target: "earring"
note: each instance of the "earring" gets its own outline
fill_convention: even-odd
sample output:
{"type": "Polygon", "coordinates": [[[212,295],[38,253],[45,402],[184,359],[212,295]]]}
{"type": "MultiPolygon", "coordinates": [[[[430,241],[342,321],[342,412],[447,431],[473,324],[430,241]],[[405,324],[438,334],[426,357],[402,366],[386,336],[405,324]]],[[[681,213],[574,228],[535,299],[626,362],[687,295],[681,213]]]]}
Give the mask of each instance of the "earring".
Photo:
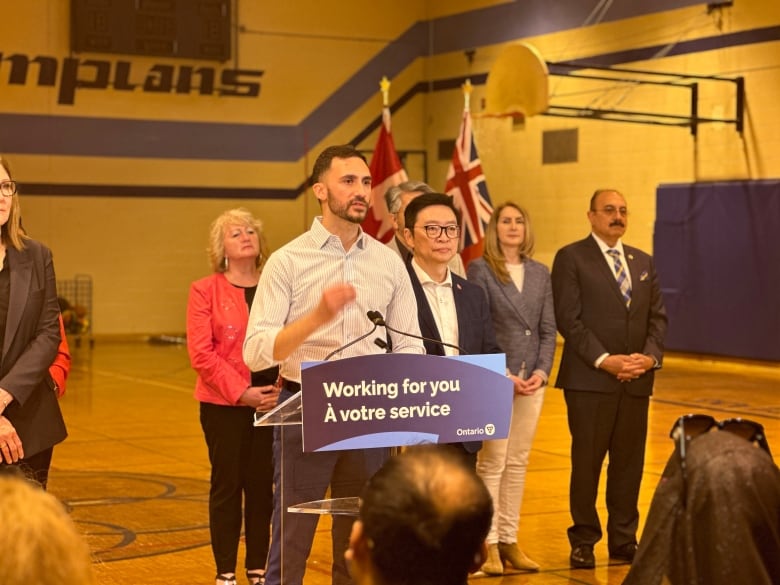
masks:
{"type": "Polygon", "coordinates": [[[227,257],[225,257],[224,260],[224,266],[225,270],[227,270],[229,266],[229,262],[227,257]]]}

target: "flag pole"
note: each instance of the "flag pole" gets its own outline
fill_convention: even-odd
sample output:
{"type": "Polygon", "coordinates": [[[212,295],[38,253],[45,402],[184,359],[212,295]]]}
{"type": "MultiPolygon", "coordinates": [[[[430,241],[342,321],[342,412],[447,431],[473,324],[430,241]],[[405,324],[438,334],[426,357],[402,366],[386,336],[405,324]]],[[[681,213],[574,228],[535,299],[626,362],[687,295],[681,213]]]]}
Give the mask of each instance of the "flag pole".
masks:
{"type": "Polygon", "coordinates": [[[389,104],[389,91],[391,83],[386,76],[383,76],[379,84],[382,95],[383,104],[383,108],[387,108],[389,104]]]}
{"type": "Polygon", "coordinates": [[[461,85],[464,97],[464,111],[470,113],[470,100],[471,94],[473,90],[473,85],[468,77],[465,82],[461,85]]]}

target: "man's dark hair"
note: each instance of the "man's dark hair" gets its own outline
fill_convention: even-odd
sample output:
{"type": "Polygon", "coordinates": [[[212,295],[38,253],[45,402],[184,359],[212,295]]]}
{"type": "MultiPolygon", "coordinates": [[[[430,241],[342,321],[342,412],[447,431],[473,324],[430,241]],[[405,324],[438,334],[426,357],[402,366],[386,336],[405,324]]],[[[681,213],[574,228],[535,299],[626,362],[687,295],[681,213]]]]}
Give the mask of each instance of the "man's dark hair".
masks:
{"type": "Polygon", "coordinates": [[[595,211],[596,200],[600,194],[607,192],[614,192],[620,194],[622,197],[622,193],[616,189],[610,188],[602,188],[595,190],[590,200],[590,211],[595,211]]]}
{"type": "Polygon", "coordinates": [[[449,446],[424,445],[412,447],[387,461],[364,488],[361,498],[360,520],[363,524],[363,533],[369,544],[372,563],[386,583],[402,584],[449,585],[465,584],[469,570],[474,566],[490,527],[493,511],[490,494],[482,481],[449,446]]]}
{"type": "Polygon", "coordinates": [[[352,145],[336,145],[328,147],[322,151],[315,161],[310,180],[311,186],[321,180],[323,174],[329,169],[334,158],[346,159],[356,157],[361,159],[367,164],[366,157],[352,145]]]}
{"type": "Polygon", "coordinates": [[[451,196],[441,193],[425,193],[413,199],[407,206],[404,215],[404,219],[406,227],[411,230],[414,226],[419,212],[425,208],[430,206],[439,205],[445,206],[451,209],[455,215],[457,221],[459,218],[459,213],[455,207],[451,196]]]}

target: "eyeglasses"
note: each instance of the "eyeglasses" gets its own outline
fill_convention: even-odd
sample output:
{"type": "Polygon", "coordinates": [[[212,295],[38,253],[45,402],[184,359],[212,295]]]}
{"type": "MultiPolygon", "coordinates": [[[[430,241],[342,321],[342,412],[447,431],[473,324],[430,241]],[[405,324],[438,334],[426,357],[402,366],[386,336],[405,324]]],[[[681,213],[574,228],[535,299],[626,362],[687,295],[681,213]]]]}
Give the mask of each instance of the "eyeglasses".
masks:
{"type": "Polygon", "coordinates": [[[452,239],[457,238],[460,233],[460,226],[456,225],[448,225],[444,226],[438,225],[426,225],[422,226],[416,226],[423,228],[428,238],[433,239],[439,238],[442,234],[446,234],[447,238],[452,239]]]}
{"type": "Polygon", "coordinates": [[[756,443],[771,456],[771,452],[766,437],[763,425],[754,421],[737,417],[719,421],[710,415],[700,414],[690,414],[679,417],[675,422],[670,431],[670,437],[676,442],[680,456],[683,485],[683,505],[686,501],[687,481],[686,448],[688,442],[708,432],[714,428],[734,434],[750,442],[756,443]]]}
{"type": "Polygon", "coordinates": [[[15,181],[10,180],[0,182],[0,194],[4,197],[9,198],[16,194],[17,190],[17,185],[15,181]]]}
{"type": "Polygon", "coordinates": [[[606,215],[613,216],[619,213],[624,217],[628,217],[629,213],[627,207],[617,207],[609,205],[601,209],[594,209],[591,211],[597,212],[601,212],[606,215]]]}

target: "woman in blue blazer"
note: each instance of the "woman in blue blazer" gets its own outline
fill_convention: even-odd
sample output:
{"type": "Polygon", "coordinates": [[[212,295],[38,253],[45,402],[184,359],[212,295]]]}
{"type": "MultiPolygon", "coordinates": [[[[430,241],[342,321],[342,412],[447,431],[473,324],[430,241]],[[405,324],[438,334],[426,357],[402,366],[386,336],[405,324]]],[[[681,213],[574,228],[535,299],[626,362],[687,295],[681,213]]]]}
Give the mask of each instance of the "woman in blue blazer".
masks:
{"type": "Polygon", "coordinates": [[[488,558],[481,570],[490,575],[503,574],[505,561],[518,570],[537,571],[540,567],[517,547],[519,517],[529,456],[555,351],[556,331],[550,273],[544,265],[531,259],[534,243],[530,220],[526,211],[514,203],[508,202],[499,206],[494,210],[487,228],[483,257],[470,263],[467,270],[468,280],[481,286],[487,294],[497,341],[506,354],[508,374],[513,381],[515,392],[510,430],[507,439],[486,441],[479,455],[477,470],[491,493],[495,508],[491,529],[487,537],[488,558]]]}

